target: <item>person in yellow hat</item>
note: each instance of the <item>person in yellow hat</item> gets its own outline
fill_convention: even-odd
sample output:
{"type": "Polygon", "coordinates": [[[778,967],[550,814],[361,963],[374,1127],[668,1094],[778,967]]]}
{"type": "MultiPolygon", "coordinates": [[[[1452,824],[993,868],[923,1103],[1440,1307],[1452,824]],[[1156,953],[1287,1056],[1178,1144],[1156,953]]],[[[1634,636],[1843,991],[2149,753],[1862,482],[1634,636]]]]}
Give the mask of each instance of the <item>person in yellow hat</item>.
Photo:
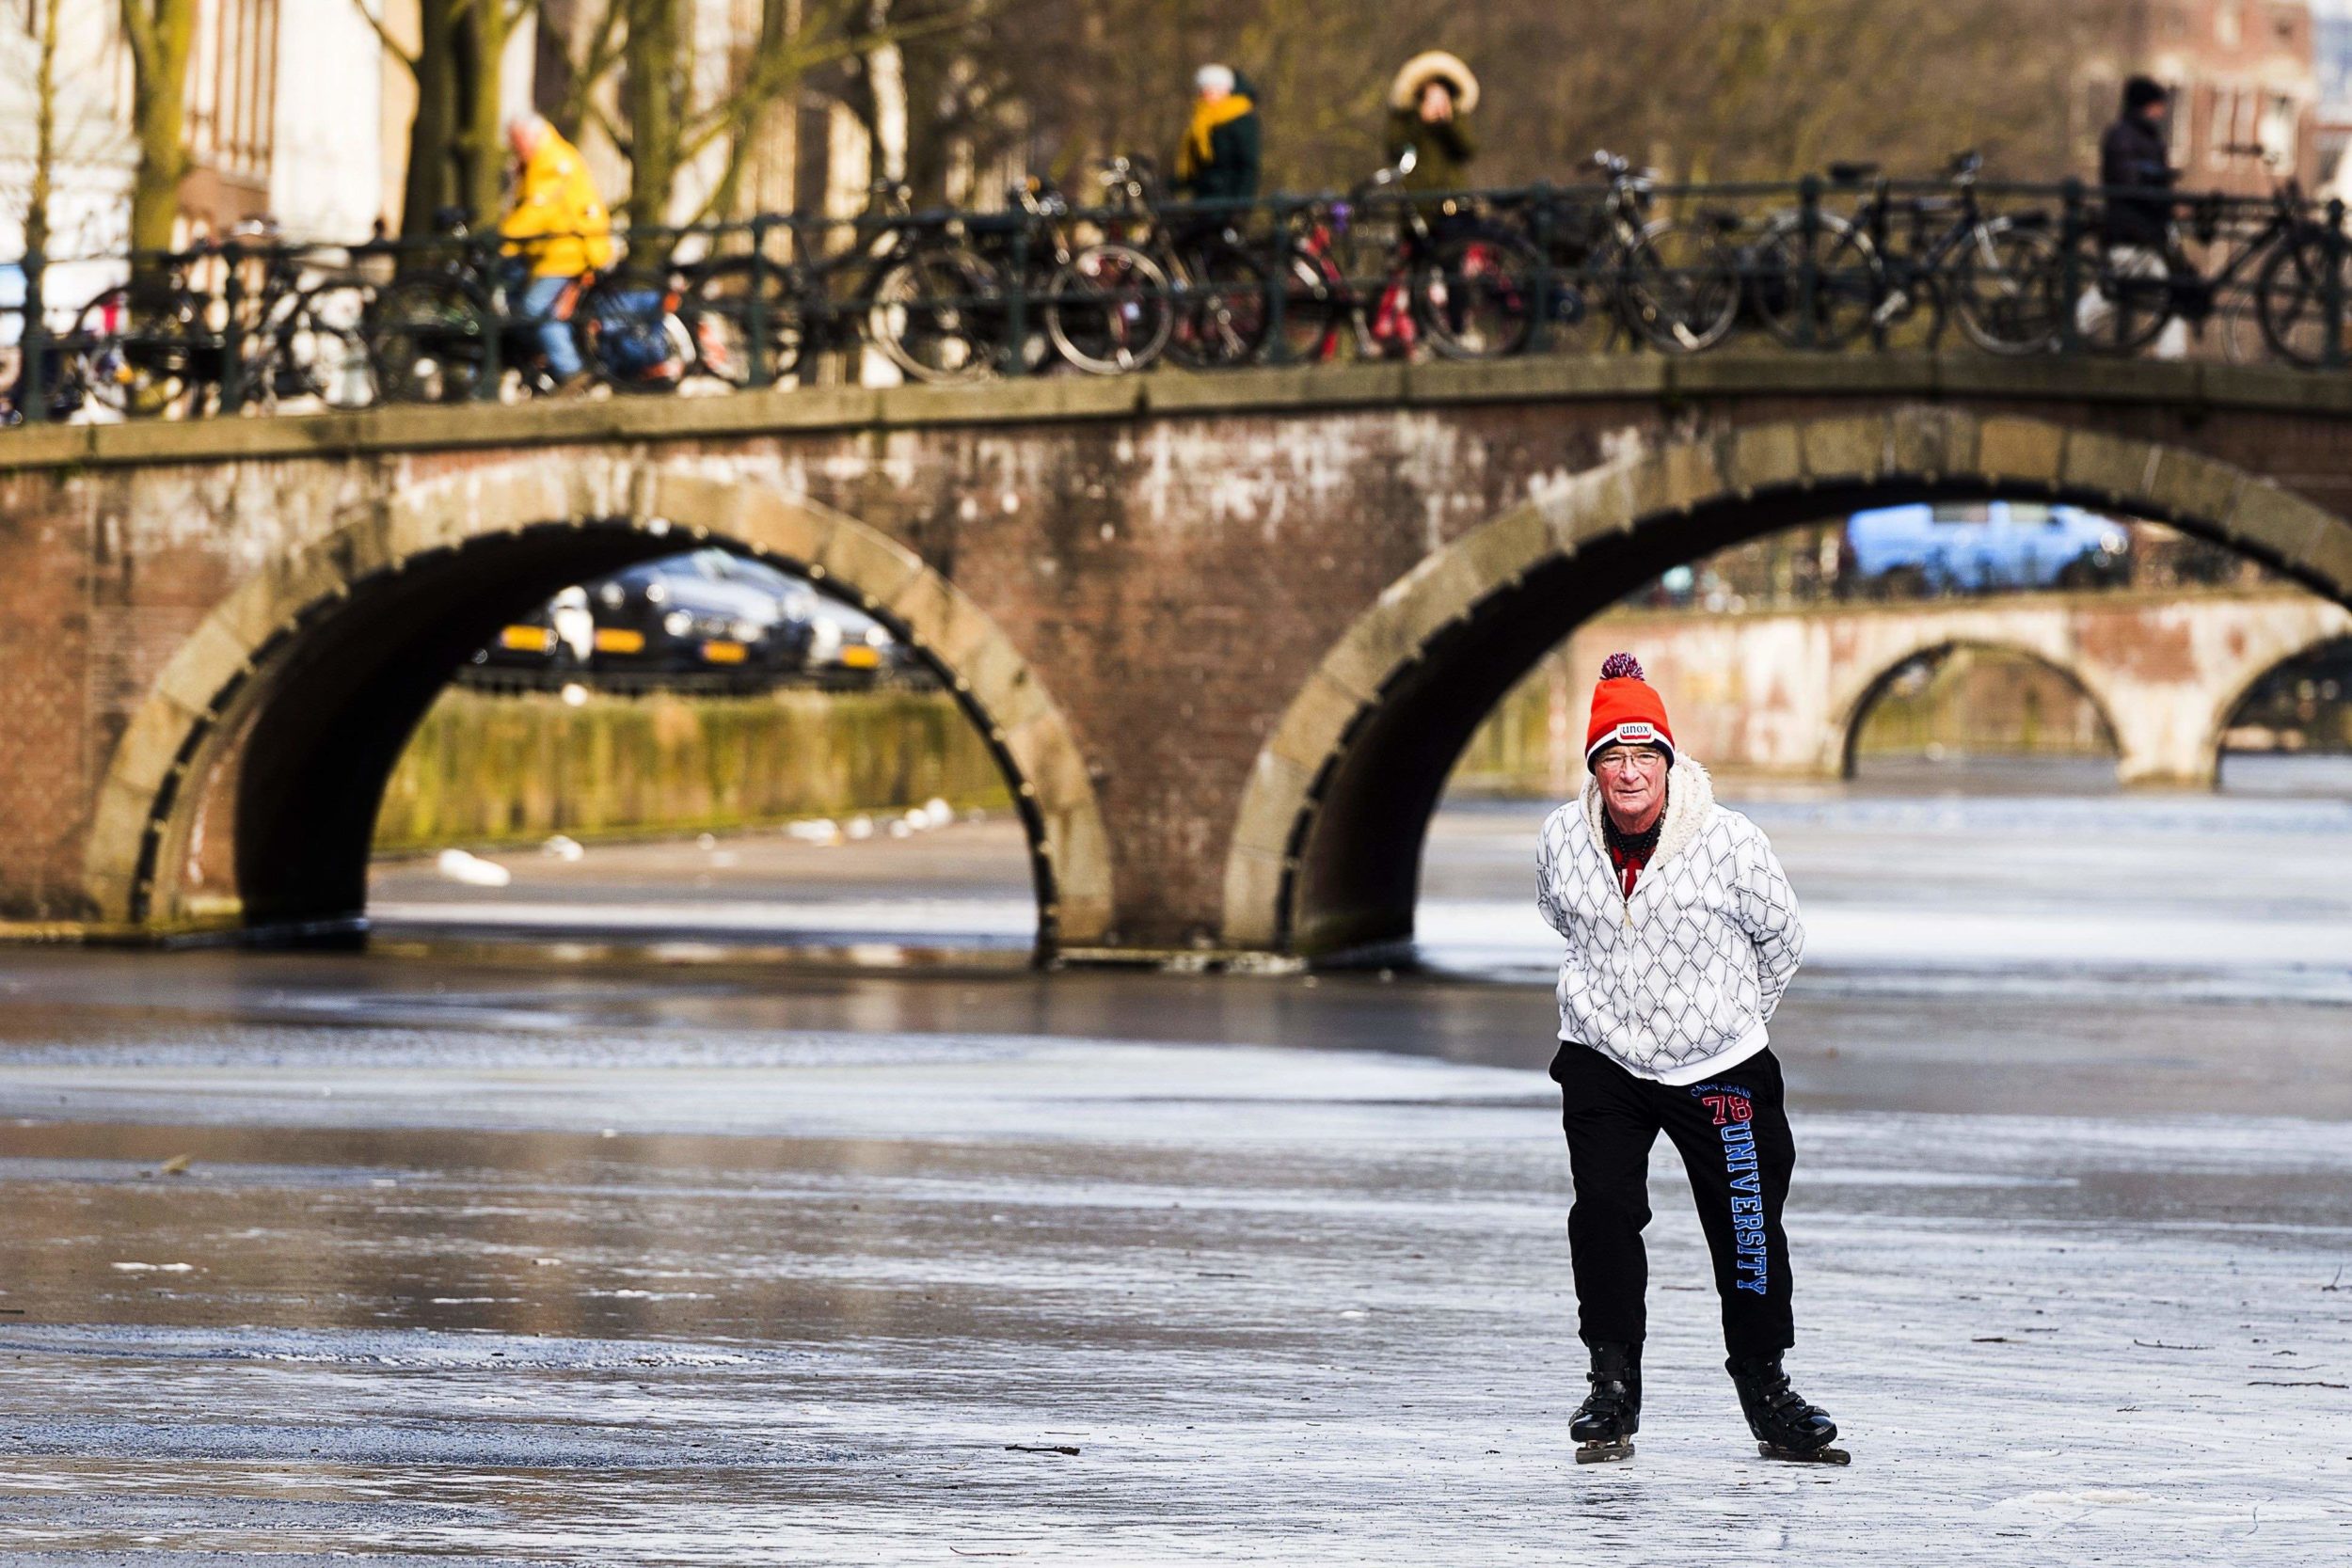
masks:
{"type": "Polygon", "coordinates": [[[571,283],[586,272],[610,266],[613,257],[611,218],[580,151],[542,116],[528,113],[509,122],[509,142],[520,167],[513,202],[500,227],[504,253],[527,262],[531,277],[519,301],[522,317],[538,322],[537,337],[550,372],[562,388],[578,386],[584,370],[568,321],[555,319],[553,311],[571,283]]]}

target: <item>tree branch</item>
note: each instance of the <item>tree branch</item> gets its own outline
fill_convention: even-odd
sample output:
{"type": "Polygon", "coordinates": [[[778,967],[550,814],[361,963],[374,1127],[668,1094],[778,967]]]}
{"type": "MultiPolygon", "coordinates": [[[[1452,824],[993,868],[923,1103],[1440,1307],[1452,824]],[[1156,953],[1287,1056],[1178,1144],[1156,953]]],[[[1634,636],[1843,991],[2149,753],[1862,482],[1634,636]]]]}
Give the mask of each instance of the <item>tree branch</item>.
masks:
{"type": "Polygon", "coordinates": [[[948,31],[966,25],[986,12],[985,0],[944,16],[887,26],[819,45],[790,44],[768,51],[751,78],[721,103],[690,119],[686,135],[681,137],[680,164],[690,163],[723,135],[739,134],[787,88],[813,69],[882,46],[948,31]]]}
{"type": "MultiPolygon", "coordinates": [[[[622,9],[622,0],[604,0],[603,10],[584,60],[573,58],[569,43],[558,35],[571,76],[556,117],[567,120],[592,117],[612,135],[610,118],[593,105],[595,88],[621,59],[624,48],[616,41],[622,9]]],[[[543,28],[550,25],[547,13],[547,0],[533,0],[543,28]]]]}
{"type": "Polygon", "coordinates": [[[119,9],[123,30],[134,57],[135,77],[151,80],[156,68],[157,40],[153,21],[142,0],[120,0],[119,9]]]}
{"type": "MultiPolygon", "coordinates": [[[[354,8],[375,34],[386,52],[401,61],[413,77],[420,66],[420,60],[402,48],[382,19],[370,10],[365,0],[351,0],[354,8]]],[[[429,5],[433,0],[422,0],[429,5]]],[[[126,6],[134,0],[125,0],[126,6]]]]}

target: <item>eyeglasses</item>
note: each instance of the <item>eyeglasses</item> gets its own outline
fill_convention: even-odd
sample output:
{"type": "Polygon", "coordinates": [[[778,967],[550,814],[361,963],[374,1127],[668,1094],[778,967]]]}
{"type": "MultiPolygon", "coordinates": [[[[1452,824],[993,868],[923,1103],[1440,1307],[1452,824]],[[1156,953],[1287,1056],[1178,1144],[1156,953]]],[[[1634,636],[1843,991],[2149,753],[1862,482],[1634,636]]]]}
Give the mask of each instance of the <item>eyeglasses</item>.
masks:
{"type": "Polygon", "coordinates": [[[1665,759],[1661,753],[1647,747],[1613,747],[1602,752],[1595,761],[1595,769],[1613,767],[1625,770],[1645,771],[1663,768],[1665,759]]]}

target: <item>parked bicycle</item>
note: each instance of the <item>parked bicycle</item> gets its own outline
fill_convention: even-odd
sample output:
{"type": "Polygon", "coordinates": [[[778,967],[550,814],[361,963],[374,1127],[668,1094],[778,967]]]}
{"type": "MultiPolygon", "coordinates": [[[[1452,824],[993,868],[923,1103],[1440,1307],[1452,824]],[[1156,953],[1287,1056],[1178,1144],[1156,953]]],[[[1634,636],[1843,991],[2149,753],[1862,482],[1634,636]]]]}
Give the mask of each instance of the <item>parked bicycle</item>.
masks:
{"type": "Polygon", "coordinates": [[[721,256],[695,271],[683,304],[701,372],[737,386],[750,379],[753,323],[759,322],[769,380],[806,380],[825,355],[850,355],[869,343],[908,378],[930,383],[969,382],[996,372],[1002,290],[989,266],[964,242],[966,220],[956,214],[915,214],[907,185],[883,180],[871,187],[866,207],[848,227],[840,249],[827,249],[822,226],[789,224],[790,254],[755,262],[749,254],[721,256]]]}
{"type": "Polygon", "coordinates": [[[364,406],[375,398],[360,328],[373,291],[346,271],[315,267],[306,253],[279,245],[274,227],[253,223],[226,241],[209,241],[177,253],[135,264],[133,278],[103,291],[82,307],[65,341],[59,366],[73,389],[122,417],[198,416],[239,407],[272,412],[281,404],[308,400],[327,408],[364,406]],[[217,275],[218,282],[199,281],[206,271],[217,275]]]}
{"type": "Polygon", "coordinates": [[[1606,182],[1597,198],[1555,195],[1522,213],[1522,223],[1541,230],[1554,279],[1548,317],[1559,332],[1609,327],[1630,342],[1675,354],[1700,353],[1723,341],[1736,325],[1741,298],[1739,264],[1731,238],[1738,219],[1724,212],[1701,210],[1686,220],[1652,214],[1660,190],[1655,171],[1636,168],[1626,159],[1602,149],[1589,162],[1606,182]]]}
{"type": "Polygon", "coordinates": [[[1287,355],[1307,359],[1330,358],[1350,335],[1359,356],[1409,358],[1422,342],[1445,358],[1488,358],[1517,353],[1529,340],[1538,304],[1535,279],[1541,265],[1532,246],[1517,234],[1483,215],[1435,220],[1421,200],[1401,196],[1401,182],[1416,165],[1409,147],[1395,165],[1379,170],[1343,200],[1311,205],[1288,250],[1284,280],[1283,337],[1287,355]],[[1365,233],[1367,217],[1394,224],[1386,243],[1377,245],[1365,233]]]}
{"type": "Polygon", "coordinates": [[[1772,219],[1756,250],[1757,265],[1751,286],[1768,330],[1786,344],[1835,349],[1909,322],[1932,345],[1949,317],[1979,350],[2008,356],[2045,352],[2057,342],[2065,320],[2060,249],[2047,212],[1989,213],[1979,197],[1982,157],[1970,150],[1954,155],[1947,168],[1947,192],[1899,196],[1873,164],[1832,164],[1831,185],[1861,192],[1851,213],[1788,211],[1772,219]]]}
{"type": "Polygon", "coordinates": [[[1170,290],[1166,353],[1174,363],[1192,369],[1226,368],[1252,362],[1263,353],[1269,325],[1267,272],[1263,261],[1248,245],[1234,214],[1222,208],[1169,207],[1161,200],[1154,166],[1148,159],[1123,156],[1106,161],[1100,175],[1111,214],[1105,228],[1110,241],[1148,257],[1170,290]]]}

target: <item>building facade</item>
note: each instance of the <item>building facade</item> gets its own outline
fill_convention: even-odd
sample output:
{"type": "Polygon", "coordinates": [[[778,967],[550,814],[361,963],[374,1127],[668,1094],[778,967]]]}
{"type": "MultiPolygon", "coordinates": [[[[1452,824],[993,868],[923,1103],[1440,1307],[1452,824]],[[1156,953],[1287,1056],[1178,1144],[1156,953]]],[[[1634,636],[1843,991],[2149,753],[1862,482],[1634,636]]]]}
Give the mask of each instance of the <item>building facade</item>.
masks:
{"type": "Polygon", "coordinates": [[[2313,6],[2306,0],[2126,0],[2120,9],[2111,47],[2086,60],[2080,74],[2074,129],[2084,163],[2094,167],[2097,136],[2117,113],[2122,82],[2135,72],[2153,76],[2173,93],[2168,126],[2173,165],[2183,171],[2183,188],[2263,196],[2287,177],[2312,186],[2324,173],[2318,132],[2320,93],[2313,6]]]}

